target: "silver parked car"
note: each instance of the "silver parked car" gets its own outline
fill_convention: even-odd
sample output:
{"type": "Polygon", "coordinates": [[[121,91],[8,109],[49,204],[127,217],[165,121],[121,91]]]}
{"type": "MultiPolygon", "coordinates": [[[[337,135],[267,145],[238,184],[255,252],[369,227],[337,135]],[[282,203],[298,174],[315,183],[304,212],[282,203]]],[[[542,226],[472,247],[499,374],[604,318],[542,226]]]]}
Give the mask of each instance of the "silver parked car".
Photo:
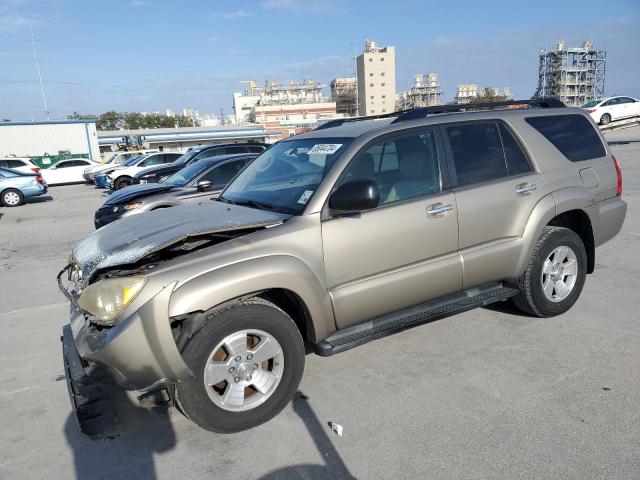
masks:
{"type": "Polygon", "coordinates": [[[93,398],[91,367],[103,367],[124,388],[150,391],[166,387],[183,413],[201,427],[218,432],[236,432],[265,422],[282,410],[294,395],[303,372],[306,352],[331,355],[438,318],[507,299],[532,317],[549,317],[565,313],[578,300],[588,275],[596,269],[596,248],[619,233],[626,214],[620,167],[588,114],[552,99],[420,108],[382,117],[331,121],[317,130],[278,142],[247,166],[224,190],[218,200],[191,207],[177,207],[123,219],[98,230],[75,247],[69,265],[58,275],[63,292],[71,302],[70,324],[63,328],[63,349],[72,402],[80,420],[97,413],[86,406],[93,398]]]}
{"type": "Polygon", "coordinates": [[[216,198],[233,177],[252,160],[257,156],[252,154],[237,154],[235,155],[222,155],[194,163],[180,170],[161,183],[153,183],[133,185],[126,187],[111,194],[102,206],[96,211],[94,219],[95,228],[99,228],[120,218],[169,207],[200,203],[204,200],[216,198]]]}

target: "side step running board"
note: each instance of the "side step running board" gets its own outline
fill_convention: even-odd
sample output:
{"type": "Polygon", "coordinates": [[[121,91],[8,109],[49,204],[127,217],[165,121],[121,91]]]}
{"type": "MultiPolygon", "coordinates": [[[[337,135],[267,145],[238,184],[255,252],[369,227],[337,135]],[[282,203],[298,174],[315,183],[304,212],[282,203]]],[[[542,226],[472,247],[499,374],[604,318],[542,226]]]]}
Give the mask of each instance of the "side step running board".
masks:
{"type": "Polygon", "coordinates": [[[327,356],[342,352],[377,339],[438,319],[450,316],[479,307],[510,298],[518,293],[518,289],[504,286],[501,282],[472,289],[412,307],[373,319],[369,321],[338,331],[326,339],[314,345],[314,350],[318,355],[327,356]]]}

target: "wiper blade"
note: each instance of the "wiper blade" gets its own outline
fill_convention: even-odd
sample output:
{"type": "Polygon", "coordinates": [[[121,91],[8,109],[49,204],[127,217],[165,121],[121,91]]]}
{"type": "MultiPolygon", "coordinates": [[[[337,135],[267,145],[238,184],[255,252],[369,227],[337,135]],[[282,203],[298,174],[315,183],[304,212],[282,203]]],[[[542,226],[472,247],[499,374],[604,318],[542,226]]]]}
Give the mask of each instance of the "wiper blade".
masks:
{"type": "Polygon", "coordinates": [[[243,201],[238,201],[234,203],[238,205],[249,206],[250,206],[261,209],[275,209],[276,205],[266,202],[261,202],[254,200],[245,200],[243,201]]]}

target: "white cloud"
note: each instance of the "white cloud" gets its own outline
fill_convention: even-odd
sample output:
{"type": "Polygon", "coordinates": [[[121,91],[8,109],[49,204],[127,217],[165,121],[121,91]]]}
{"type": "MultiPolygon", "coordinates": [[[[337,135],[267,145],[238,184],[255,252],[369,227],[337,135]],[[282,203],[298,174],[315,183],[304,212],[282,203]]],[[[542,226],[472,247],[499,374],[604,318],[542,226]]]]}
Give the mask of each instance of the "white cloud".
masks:
{"type": "Polygon", "coordinates": [[[27,28],[30,23],[36,23],[35,19],[18,14],[10,14],[6,15],[0,16],[0,31],[14,31],[22,29],[27,28]]]}
{"type": "Polygon", "coordinates": [[[244,18],[253,16],[254,12],[243,10],[238,10],[234,11],[220,11],[212,13],[211,16],[212,18],[220,17],[226,20],[230,20],[244,18]]]}
{"type": "Polygon", "coordinates": [[[298,10],[302,7],[294,0],[264,0],[261,4],[263,8],[273,10],[279,9],[293,11],[298,10]]]}

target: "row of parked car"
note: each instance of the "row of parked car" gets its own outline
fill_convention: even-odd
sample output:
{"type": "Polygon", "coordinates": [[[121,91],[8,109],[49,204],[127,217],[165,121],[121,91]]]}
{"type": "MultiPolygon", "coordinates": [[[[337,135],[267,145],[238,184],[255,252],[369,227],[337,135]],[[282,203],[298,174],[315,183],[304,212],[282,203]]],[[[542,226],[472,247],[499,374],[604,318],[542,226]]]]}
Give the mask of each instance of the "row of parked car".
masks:
{"type": "Polygon", "coordinates": [[[142,151],[135,156],[116,155],[105,164],[85,170],[84,174],[87,181],[93,180],[96,186],[115,190],[96,212],[94,220],[95,227],[99,228],[120,218],[158,209],[188,204],[198,204],[207,199],[215,199],[233,177],[260,153],[267,149],[269,145],[258,143],[247,143],[194,147],[183,154],[142,151]]]}
{"type": "Polygon", "coordinates": [[[166,152],[151,150],[116,152],[104,164],[82,158],[62,160],[48,169],[41,169],[32,159],[15,157],[0,159],[0,204],[10,207],[19,206],[27,199],[48,193],[48,186],[89,182],[99,187],[120,190],[142,184],[164,182],[175,174],[198,161],[207,159],[206,169],[192,168],[182,176],[174,178],[159,189],[157,187],[128,190],[121,195],[110,197],[107,203],[112,206],[108,216],[104,216],[105,209],[100,209],[101,215],[96,214],[96,225],[100,226],[116,219],[120,216],[160,208],[164,208],[191,201],[196,197],[219,192],[248,161],[266,149],[268,144],[252,143],[201,146],[189,149],[186,153],[166,152]],[[112,211],[114,205],[122,206],[117,202],[127,198],[133,198],[152,195],[152,191],[175,192],[175,189],[184,189],[184,195],[174,195],[173,201],[164,201],[142,206],[138,201],[134,207],[123,205],[119,212],[112,211]]]}

